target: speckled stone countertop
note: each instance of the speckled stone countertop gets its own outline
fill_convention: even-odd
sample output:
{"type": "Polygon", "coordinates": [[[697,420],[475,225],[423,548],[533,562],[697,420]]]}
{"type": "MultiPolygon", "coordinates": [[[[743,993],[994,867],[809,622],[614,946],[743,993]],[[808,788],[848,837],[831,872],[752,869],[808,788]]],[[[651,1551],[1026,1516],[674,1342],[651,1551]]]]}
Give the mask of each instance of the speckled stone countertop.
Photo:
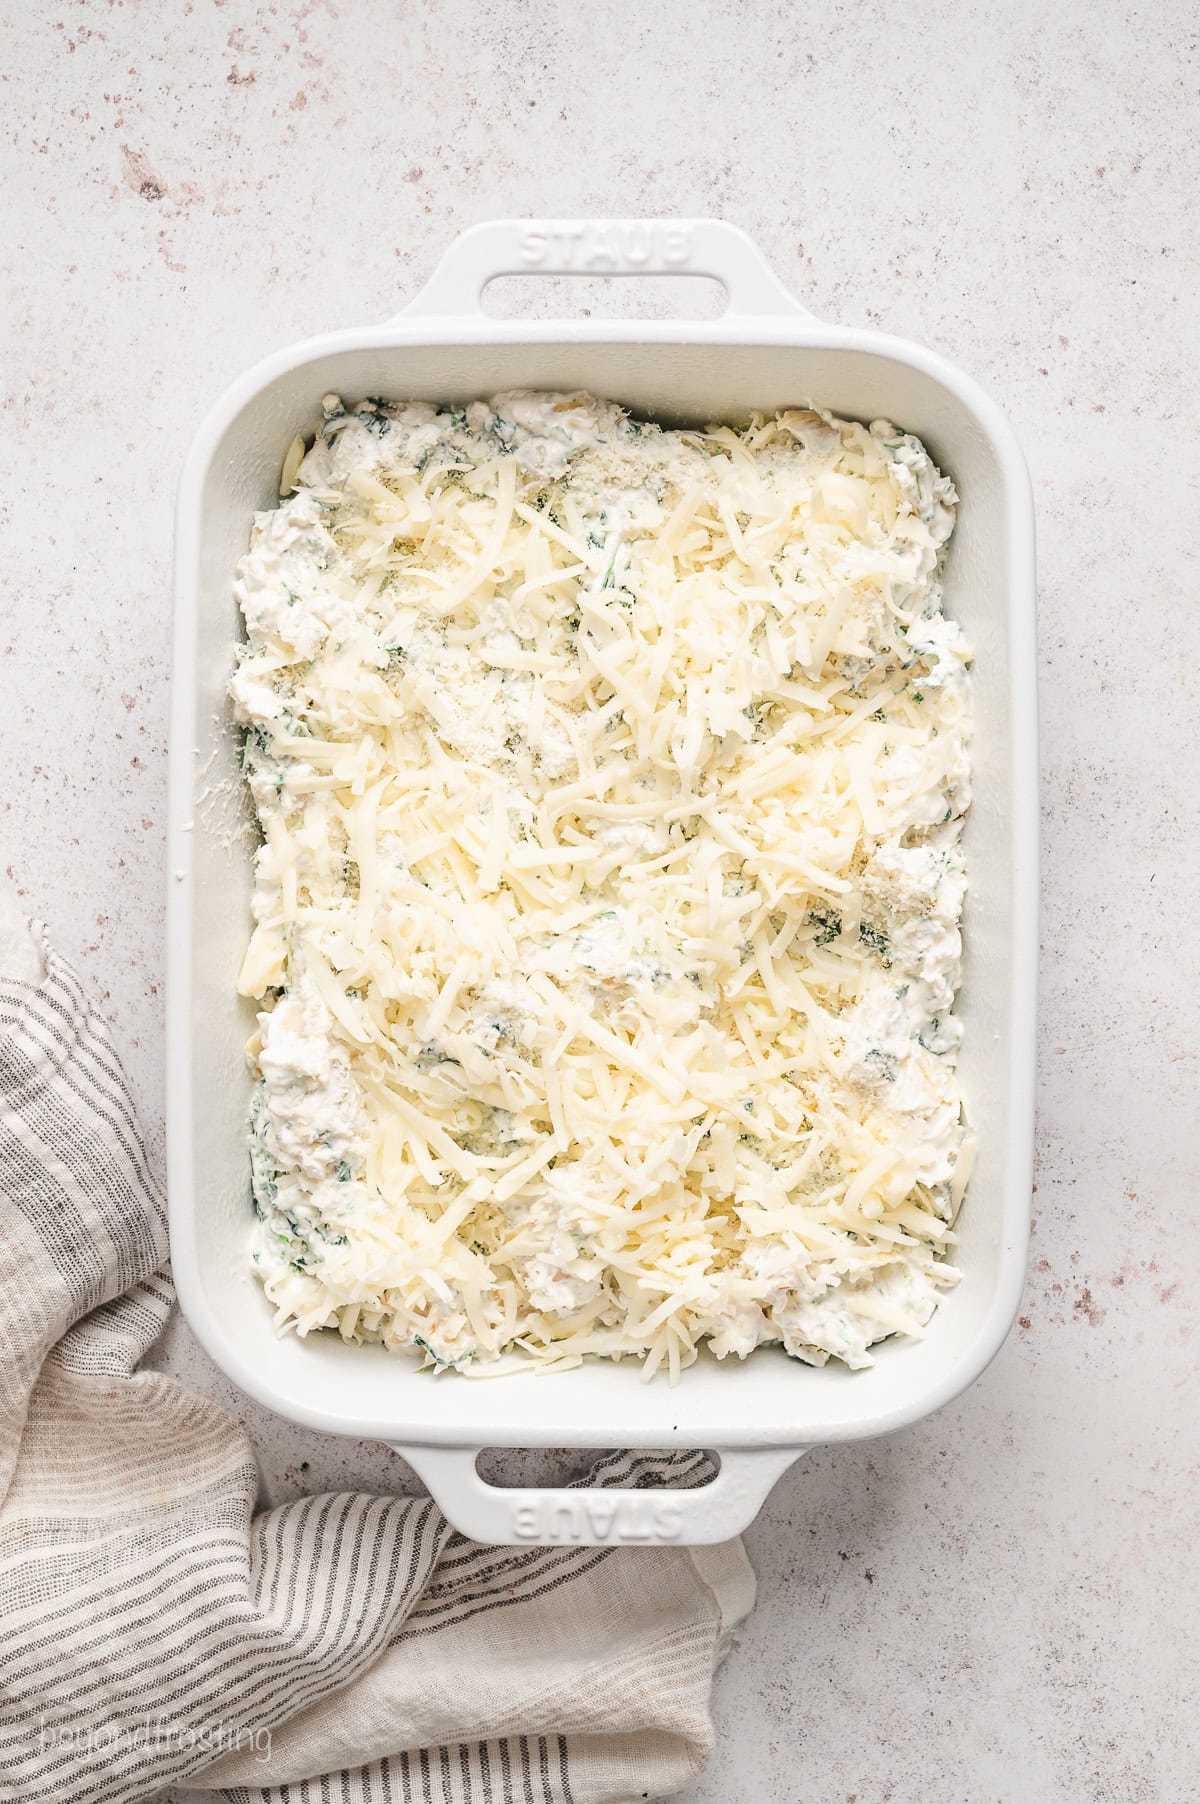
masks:
{"type": "MultiPolygon", "coordinates": [[[[454,231],[494,214],[718,214],[745,226],[818,315],[922,339],[977,375],[1007,412],[1028,452],[1039,514],[1045,856],[1039,1154],[1032,1269],[1019,1327],[982,1381],[943,1413],[885,1441],[811,1454],[780,1484],[748,1538],[762,1586],[757,1614],[717,1682],[718,1749],[687,1804],[1180,1804],[1198,1796],[1194,1647],[1197,1487],[1195,1273],[1200,1257],[1196,1002],[1200,994],[1197,620],[1197,41],[1188,0],[985,8],[943,0],[906,12],[877,1],[553,5],[207,0],[53,2],[6,12],[2,33],[6,299],[0,494],[0,857],[103,996],[155,1142],[161,1147],[164,798],[172,490],[199,412],[250,361],[311,331],[384,317],[412,293],[454,231]]],[[[256,1435],[268,1493],[406,1481],[392,1455],[290,1429],[233,1392],[177,1324],[161,1357],[175,1372],[227,1402],[256,1435]]],[[[521,306],[636,312],[675,304],[591,281],[582,290],[534,283],[521,306]]]]}

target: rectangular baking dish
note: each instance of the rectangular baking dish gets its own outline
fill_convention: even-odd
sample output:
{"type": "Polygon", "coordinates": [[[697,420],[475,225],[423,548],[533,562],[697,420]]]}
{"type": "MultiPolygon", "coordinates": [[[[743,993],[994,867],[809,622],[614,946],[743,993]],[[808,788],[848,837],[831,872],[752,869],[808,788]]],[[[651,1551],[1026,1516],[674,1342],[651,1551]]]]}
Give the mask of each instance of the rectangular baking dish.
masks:
{"type": "Polygon", "coordinates": [[[1032,1160],[1037,874],[1034,538],[1028,477],[1010,428],[973,381],[913,342],[820,324],[786,293],[749,239],[720,221],[495,221],[460,237],[415,302],[386,325],[317,337],[265,360],[230,388],[201,425],[183,471],[177,511],[175,663],[171,731],[168,989],[168,1158],[173,1265],[182,1306],[196,1336],[228,1375],[265,1406],[322,1432],[381,1439],[404,1452],[459,1529],[486,1542],[717,1540],[741,1531],[781,1471],[810,1445],[888,1433],[952,1400],[979,1375],[1002,1343],[1018,1307],[1027,1244],[1032,1160]],[[245,1047],[255,1012],[234,990],[248,926],[254,832],[239,780],[240,741],[224,697],[241,628],[230,582],[256,511],[275,505],[281,454],[294,433],[310,430],[325,392],[460,402],[512,387],[591,390],[665,423],[703,423],[812,402],[867,421],[884,416],[922,437],[963,498],[949,563],[947,610],[962,620],[975,647],[975,802],[965,834],[971,881],[965,927],[963,1084],[980,1149],[960,1226],[962,1282],[941,1304],[923,1341],[882,1345],[873,1370],[813,1369],[765,1348],[743,1363],[702,1359],[677,1385],[642,1383],[632,1362],[484,1381],[421,1375],[401,1358],[325,1335],[277,1337],[246,1256],[250,1220],[245,1047]],[[498,321],[483,314],[479,297],[490,278],[522,272],[700,273],[722,281],[731,305],[717,321],[498,321]],[[682,1492],[495,1489],[477,1475],[476,1454],[487,1446],[712,1448],[722,1464],[710,1486],[682,1492]]]}

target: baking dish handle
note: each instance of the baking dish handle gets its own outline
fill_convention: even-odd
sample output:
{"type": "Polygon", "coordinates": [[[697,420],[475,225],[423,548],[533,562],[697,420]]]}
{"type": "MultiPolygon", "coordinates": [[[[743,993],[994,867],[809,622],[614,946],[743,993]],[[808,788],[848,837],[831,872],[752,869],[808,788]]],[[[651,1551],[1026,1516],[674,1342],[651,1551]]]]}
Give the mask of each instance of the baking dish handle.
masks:
{"type": "Polygon", "coordinates": [[[498,277],[524,274],[597,276],[678,274],[708,277],[719,281],[730,297],[727,317],[780,316],[810,320],[814,318],[783,286],[756,244],[742,230],[721,220],[703,219],[499,220],[482,223],[462,233],[448,248],[429,280],[399,317],[476,317],[482,315],[481,295],[488,282],[498,277]]]}
{"type": "Polygon", "coordinates": [[[808,1449],[795,1447],[740,1450],[720,1454],[720,1470],[710,1482],[694,1489],[508,1488],[493,1486],[480,1476],[476,1463],[482,1449],[397,1445],[393,1447],[414,1467],[453,1526],[470,1539],[489,1544],[520,1545],[584,1544],[589,1545],[707,1544],[731,1539],[750,1525],[776,1481],[808,1449]]]}

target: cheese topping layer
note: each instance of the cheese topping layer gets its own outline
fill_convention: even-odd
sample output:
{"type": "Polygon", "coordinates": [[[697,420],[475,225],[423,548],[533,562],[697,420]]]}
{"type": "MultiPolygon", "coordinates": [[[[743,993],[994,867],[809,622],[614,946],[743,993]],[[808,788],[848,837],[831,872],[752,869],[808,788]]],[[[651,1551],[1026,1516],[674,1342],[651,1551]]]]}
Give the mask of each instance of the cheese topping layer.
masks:
{"type": "Polygon", "coordinates": [[[706,1341],[718,1358],[777,1341],[800,1360],[869,1365],[868,1346],[891,1333],[918,1335],[956,1271],[943,1258],[971,1163],[956,1074],[962,816],[969,802],[969,656],[959,626],[943,615],[939,572],[957,497],[918,441],[880,420],[868,427],[807,409],[703,431],[665,431],[590,396],[513,392],[457,410],[329,397],[315,442],[289,448],[280,507],[258,516],[235,588],[248,630],[231,690],[263,836],[241,993],[261,999],[252,1138],[256,1268],[284,1326],[337,1329],[472,1374],[627,1354],[676,1376],[706,1341]]]}

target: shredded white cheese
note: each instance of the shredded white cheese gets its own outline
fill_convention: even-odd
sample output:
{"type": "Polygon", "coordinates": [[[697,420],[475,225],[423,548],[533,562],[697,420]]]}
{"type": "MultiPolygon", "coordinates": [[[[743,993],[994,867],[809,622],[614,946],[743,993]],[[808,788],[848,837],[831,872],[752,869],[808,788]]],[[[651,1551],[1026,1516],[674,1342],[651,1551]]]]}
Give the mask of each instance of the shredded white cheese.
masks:
{"type": "Polygon", "coordinates": [[[967,646],[942,609],[939,573],[957,497],[917,440],[880,421],[868,427],[807,409],[706,431],[662,431],[592,397],[512,393],[459,410],[328,398],[312,449],[288,448],[281,506],[259,516],[235,586],[248,632],[231,690],[263,836],[241,993],[262,999],[252,1140],[258,1272],[283,1324],[383,1342],[469,1374],[628,1355],[675,1377],[706,1342],[719,1358],[774,1341],[802,1360],[863,1366],[880,1337],[919,1333],[955,1272],[944,1260],[970,1160],[955,1068],[963,867],[957,840],[969,798],[967,646]]]}

